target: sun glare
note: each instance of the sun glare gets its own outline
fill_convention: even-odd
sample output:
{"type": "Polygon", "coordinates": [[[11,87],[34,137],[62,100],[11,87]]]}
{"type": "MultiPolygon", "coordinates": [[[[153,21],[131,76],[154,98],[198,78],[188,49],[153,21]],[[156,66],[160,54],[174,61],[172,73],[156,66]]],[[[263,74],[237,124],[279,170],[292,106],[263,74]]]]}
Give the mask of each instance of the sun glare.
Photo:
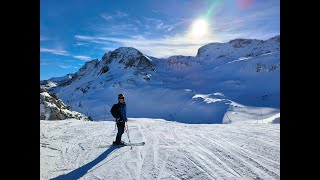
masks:
{"type": "Polygon", "coordinates": [[[191,32],[192,36],[195,37],[199,38],[203,36],[207,33],[208,26],[207,22],[203,19],[198,19],[194,21],[192,25],[191,32]]]}

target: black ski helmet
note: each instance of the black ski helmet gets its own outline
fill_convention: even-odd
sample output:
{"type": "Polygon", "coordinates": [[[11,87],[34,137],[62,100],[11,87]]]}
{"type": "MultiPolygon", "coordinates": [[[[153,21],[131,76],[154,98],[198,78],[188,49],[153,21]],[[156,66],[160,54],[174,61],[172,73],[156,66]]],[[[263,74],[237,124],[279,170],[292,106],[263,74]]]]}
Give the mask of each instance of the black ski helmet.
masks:
{"type": "Polygon", "coordinates": [[[124,100],[125,96],[122,94],[118,94],[118,99],[122,99],[123,98],[124,100]]]}

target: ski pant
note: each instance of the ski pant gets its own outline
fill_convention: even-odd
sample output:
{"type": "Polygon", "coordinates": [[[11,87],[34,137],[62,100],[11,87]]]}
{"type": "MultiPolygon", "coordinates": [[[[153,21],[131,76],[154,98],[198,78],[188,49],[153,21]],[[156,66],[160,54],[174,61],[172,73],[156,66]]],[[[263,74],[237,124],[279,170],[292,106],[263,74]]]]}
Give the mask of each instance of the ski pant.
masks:
{"type": "Polygon", "coordinates": [[[125,122],[121,122],[117,123],[117,128],[118,130],[116,138],[116,142],[119,143],[121,141],[121,137],[124,132],[125,124],[125,122]]]}

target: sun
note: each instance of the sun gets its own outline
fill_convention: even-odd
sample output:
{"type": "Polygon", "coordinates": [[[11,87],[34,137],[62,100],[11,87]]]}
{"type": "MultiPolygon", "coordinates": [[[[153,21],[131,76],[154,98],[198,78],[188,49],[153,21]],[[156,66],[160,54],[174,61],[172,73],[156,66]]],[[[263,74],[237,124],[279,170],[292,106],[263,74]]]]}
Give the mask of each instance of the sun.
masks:
{"type": "Polygon", "coordinates": [[[202,37],[207,33],[208,29],[208,24],[206,20],[202,19],[199,19],[195,20],[192,24],[191,31],[191,35],[194,37],[198,38],[202,37]]]}

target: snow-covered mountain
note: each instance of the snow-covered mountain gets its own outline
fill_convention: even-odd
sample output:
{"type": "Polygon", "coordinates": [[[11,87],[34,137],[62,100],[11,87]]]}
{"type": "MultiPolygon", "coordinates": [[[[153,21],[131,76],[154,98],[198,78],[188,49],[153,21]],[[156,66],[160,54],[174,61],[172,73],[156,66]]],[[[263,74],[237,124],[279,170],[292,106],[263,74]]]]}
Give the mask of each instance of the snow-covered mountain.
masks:
{"type": "Polygon", "coordinates": [[[280,50],[280,35],[279,35],[265,41],[254,39],[236,39],[232,40],[227,43],[211,43],[199,48],[196,57],[200,58],[209,59],[216,59],[224,57],[234,58],[245,57],[250,57],[262,55],[268,53],[274,52],[280,50]]]}
{"type": "Polygon", "coordinates": [[[61,77],[54,77],[47,80],[44,80],[40,81],[40,85],[46,88],[51,88],[64,83],[69,81],[72,77],[73,75],[74,74],[70,73],[66,75],[61,77]]]}
{"type": "Polygon", "coordinates": [[[280,112],[280,35],[267,40],[245,39],[237,39],[224,43],[213,43],[200,47],[196,56],[173,56],[166,59],[150,57],[131,47],[122,47],[104,54],[100,60],[96,59],[88,62],[68,80],[61,83],[52,82],[58,84],[48,90],[55,93],[67,104],[77,111],[92,117],[97,120],[111,119],[110,109],[113,104],[117,102],[117,94],[122,93],[126,96],[128,117],[137,117],[160,118],[175,121],[191,123],[231,123],[237,121],[231,114],[242,113],[242,117],[247,117],[247,120],[259,120],[273,117],[280,112]]]}
{"type": "Polygon", "coordinates": [[[62,100],[58,98],[59,97],[55,94],[49,94],[46,88],[40,86],[40,120],[61,120],[68,119],[72,118],[82,120],[90,120],[92,119],[86,116],[78,112],[76,112],[71,110],[70,106],[65,105],[62,100]]]}

